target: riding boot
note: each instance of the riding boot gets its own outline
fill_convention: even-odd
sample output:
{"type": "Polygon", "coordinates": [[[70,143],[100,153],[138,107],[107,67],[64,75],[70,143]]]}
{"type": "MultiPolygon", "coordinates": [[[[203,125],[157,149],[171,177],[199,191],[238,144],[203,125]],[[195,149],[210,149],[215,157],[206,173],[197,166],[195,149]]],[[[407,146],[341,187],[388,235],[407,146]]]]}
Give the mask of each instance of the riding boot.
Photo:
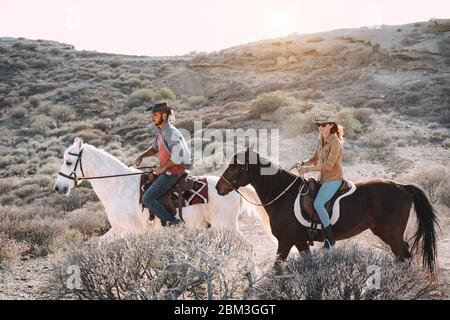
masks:
{"type": "Polygon", "coordinates": [[[335,243],[335,239],[333,233],[331,229],[332,228],[330,224],[327,228],[324,228],[322,229],[324,238],[324,244],[323,248],[330,249],[335,243]]]}

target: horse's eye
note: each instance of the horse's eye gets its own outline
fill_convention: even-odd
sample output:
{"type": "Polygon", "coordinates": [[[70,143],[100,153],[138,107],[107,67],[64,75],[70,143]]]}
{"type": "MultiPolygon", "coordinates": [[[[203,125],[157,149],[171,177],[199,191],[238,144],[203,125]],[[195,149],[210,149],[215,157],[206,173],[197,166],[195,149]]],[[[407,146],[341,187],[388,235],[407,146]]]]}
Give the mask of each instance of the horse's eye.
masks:
{"type": "Polygon", "coordinates": [[[70,161],[66,161],[66,165],[70,166],[72,163],[70,161]]]}

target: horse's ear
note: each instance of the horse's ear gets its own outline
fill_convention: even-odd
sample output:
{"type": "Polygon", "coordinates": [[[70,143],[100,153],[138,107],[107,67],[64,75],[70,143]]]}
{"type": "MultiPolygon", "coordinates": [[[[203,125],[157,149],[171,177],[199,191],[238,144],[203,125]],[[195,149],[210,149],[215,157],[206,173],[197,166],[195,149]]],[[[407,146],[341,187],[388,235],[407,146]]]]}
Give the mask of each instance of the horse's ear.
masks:
{"type": "Polygon", "coordinates": [[[83,140],[80,138],[79,137],[75,137],[74,141],[74,145],[79,149],[81,149],[83,145],[83,140]]]}

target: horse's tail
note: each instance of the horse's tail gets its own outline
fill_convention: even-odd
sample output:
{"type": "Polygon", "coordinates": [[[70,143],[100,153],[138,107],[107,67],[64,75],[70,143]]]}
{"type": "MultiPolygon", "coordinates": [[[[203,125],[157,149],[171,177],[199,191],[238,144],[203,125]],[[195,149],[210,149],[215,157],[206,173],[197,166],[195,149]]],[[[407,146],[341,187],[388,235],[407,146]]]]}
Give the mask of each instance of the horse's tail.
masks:
{"type": "Polygon", "coordinates": [[[263,206],[258,206],[251,203],[261,204],[261,201],[255,190],[251,185],[247,185],[239,188],[239,192],[247,199],[241,198],[241,212],[245,212],[248,215],[252,217],[257,217],[262,223],[263,227],[268,235],[269,235],[272,241],[276,241],[276,238],[272,234],[269,217],[268,214],[263,206]]]}
{"type": "Polygon", "coordinates": [[[436,240],[437,240],[435,227],[439,228],[437,216],[433,207],[423,190],[414,185],[403,185],[413,197],[414,205],[418,222],[417,230],[414,236],[414,241],[412,246],[412,250],[419,251],[422,256],[423,265],[428,267],[429,271],[432,273],[436,265],[437,255],[436,240]]]}

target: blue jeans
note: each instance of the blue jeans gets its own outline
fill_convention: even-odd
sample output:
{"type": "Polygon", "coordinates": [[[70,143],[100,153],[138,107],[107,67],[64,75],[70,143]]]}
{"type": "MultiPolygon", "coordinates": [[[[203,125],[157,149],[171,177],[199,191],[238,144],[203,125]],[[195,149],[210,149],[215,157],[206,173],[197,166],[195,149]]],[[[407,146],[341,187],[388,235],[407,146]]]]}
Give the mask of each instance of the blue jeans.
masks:
{"type": "Polygon", "coordinates": [[[328,212],[325,208],[325,204],[331,199],[339,188],[342,182],[341,178],[336,180],[328,181],[322,184],[319,190],[314,202],[314,206],[320,218],[323,227],[326,228],[330,225],[330,220],[328,212]]]}
{"type": "Polygon", "coordinates": [[[159,200],[176,182],[181,175],[181,174],[170,174],[163,173],[158,177],[146,191],[143,196],[142,200],[145,207],[149,208],[159,218],[164,221],[175,221],[176,219],[165,207],[159,200]]]}

